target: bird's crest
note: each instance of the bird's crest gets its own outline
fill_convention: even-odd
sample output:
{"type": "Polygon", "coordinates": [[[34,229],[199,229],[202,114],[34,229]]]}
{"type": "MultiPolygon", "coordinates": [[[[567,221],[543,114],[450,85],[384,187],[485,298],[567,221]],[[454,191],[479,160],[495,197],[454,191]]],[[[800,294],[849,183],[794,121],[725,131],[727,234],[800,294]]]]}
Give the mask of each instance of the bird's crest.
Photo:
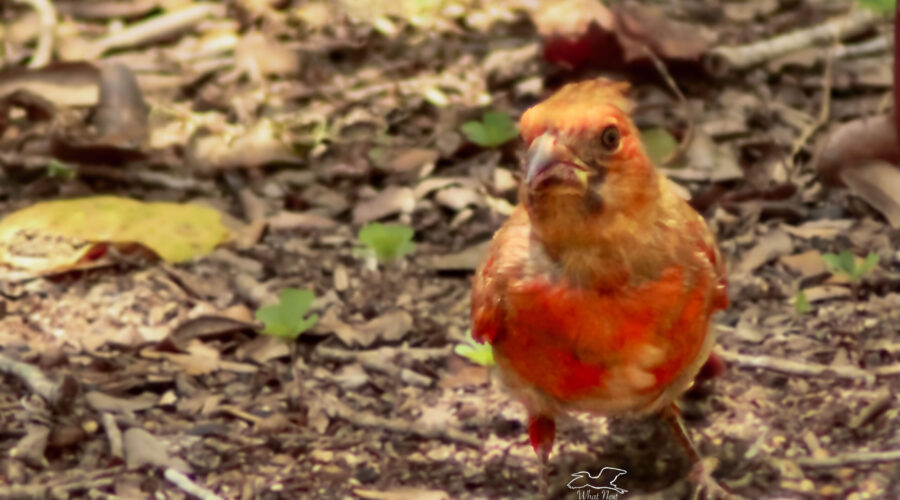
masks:
{"type": "Polygon", "coordinates": [[[602,78],[567,84],[546,100],[526,111],[521,118],[520,127],[524,140],[529,144],[536,137],[551,129],[587,129],[596,128],[601,119],[607,119],[611,115],[627,118],[633,107],[632,102],[625,95],[631,86],[626,82],[619,82],[602,78]]]}

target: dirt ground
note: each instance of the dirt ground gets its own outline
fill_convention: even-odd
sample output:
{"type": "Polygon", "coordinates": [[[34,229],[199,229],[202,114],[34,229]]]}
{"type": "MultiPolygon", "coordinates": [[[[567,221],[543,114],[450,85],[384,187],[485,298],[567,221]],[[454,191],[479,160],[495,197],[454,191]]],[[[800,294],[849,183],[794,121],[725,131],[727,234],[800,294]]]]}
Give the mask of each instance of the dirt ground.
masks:
{"type": "MultiPolygon", "coordinates": [[[[42,201],[104,193],[145,200],[203,203],[226,214],[233,239],[198,260],[177,264],[111,247],[102,260],[36,276],[19,273],[7,260],[15,249],[0,240],[0,355],[29,364],[38,374],[0,367],[0,498],[189,498],[192,484],[214,492],[197,498],[332,499],[520,498],[537,496],[538,463],[524,429],[525,410],[507,395],[490,371],[453,353],[469,328],[469,297],[473,267],[514,203],[522,141],[492,147],[475,145],[459,127],[495,109],[515,118],[562,83],[602,75],[632,82],[638,126],[663,130],[683,145],[682,160],[663,168],[707,218],[728,261],[730,306],[715,319],[724,374],[694,386],[680,403],[688,431],[719,482],[740,498],[900,499],[900,233],[869,191],[833,185],[818,154],[842,124],[891,111],[891,45],[847,58],[834,51],[890,36],[890,21],[876,20],[852,36],[712,77],[702,64],[712,47],[739,46],[860,10],[852,1],[669,2],[665,17],[704,26],[709,40],[699,49],[662,32],[638,36],[660,55],[663,73],[649,59],[559,65],[543,52],[557,31],[588,33],[588,13],[576,20],[523,2],[275,2],[240,0],[213,5],[145,40],[116,42],[115,31],[176,11],[178,2],[54,2],[59,18],[54,54],[57,62],[92,53],[85,65],[52,63],[49,71],[21,76],[38,38],[37,19],[27,5],[0,5],[5,42],[0,97],[19,84],[38,96],[0,105],[0,216],[42,201]],[[260,333],[252,313],[288,287],[313,290],[319,322],[292,346],[260,333]],[[123,115],[105,123],[96,119],[98,66],[114,62],[131,68],[150,113],[145,122],[123,115]],[[415,229],[415,252],[376,266],[359,255],[358,229],[373,221],[399,221],[415,229]],[[828,268],[822,255],[847,251],[879,260],[857,283],[828,268]],[[59,81],[67,91],[94,89],[86,104],[55,86],[32,85],[59,81]],[[42,374],[50,381],[50,398],[26,382],[42,374]]],[[[567,487],[575,472],[620,468],[618,499],[691,499],[688,463],[669,430],[654,417],[615,420],[577,413],[559,424],[550,484],[552,498],[588,498],[567,487]]],[[[124,78],[107,90],[123,100],[114,109],[140,110],[124,78]]]]}

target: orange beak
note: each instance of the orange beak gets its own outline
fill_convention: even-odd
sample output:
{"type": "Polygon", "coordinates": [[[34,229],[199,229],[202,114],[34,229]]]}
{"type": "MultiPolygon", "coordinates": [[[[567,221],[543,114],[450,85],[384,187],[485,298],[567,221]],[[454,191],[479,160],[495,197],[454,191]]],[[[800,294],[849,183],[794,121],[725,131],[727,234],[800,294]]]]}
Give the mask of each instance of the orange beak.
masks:
{"type": "Polygon", "coordinates": [[[560,162],[562,158],[562,152],[556,145],[556,138],[548,133],[546,133],[533,140],[526,154],[526,175],[525,179],[529,184],[554,164],[560,162]]]}
{"type": "Polygon", "coordinates": [[[533,140],[526,155],[525,166],[526,173],[525,180],[532,188],[548,176],[542,175],[557,165],[567,166],[570,170],[566,172],[559,171],[555,174],[549,175],[562,175],[567,178],[576,179],[584,183],[588,169],[584,162],[577,158],[568,147],[559,143],[556,137],[550,133],[546,133],[533,140]]]}

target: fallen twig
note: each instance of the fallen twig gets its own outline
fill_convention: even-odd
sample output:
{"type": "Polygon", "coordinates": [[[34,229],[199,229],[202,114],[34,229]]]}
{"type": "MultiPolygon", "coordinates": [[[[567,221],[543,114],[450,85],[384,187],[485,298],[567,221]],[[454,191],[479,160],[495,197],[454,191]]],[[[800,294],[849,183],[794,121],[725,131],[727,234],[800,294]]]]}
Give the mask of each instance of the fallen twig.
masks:
{"type": "Polygon", "coordinates": [[[73,492],[98,488],[106,487],[114,483],[116,474],[122,471],[121,466],[110,469],[105,469],[101,471],[104,477],[82,478],[61,484],[51,485],[44,484],[30,485],[15,485],[0,487],[0,499],[24,499],[63,498],[74,498],[73,492]]]}
{"type": "Polygon", "coordinates": [[[812,136],[822,127],[827,124],[830,114],[833,71],[834,59],[832,51],[827,51],[825,66],[823,73],[822,92],[823,93],[820,107],[819,114],[815,121],[802,130],[801,133],[793,143],[786,164],[789,177],[792,177],[796,170],[795,157],[806,144],[812,136]]]}
{"type": "Polygon", "coordinates": [[[181,490],[202,500],[222,500],[222,498],[210,490],[203,487],[193,482],[189,477],[173,468],[167,468],[164,473],[165,478],[177,486],[181,490]]]}
{"type": "Polygon", "coordinates": [[[19,3],[30,5],[37,13],[39,17],[40,27],[38,42],[35,50],[28,65],[29,68],[39,68],[47,65],[50,61],[52,57],[54,41],[54,36],[57,26],[57,16],[55,8],[50,0],[19,0],[19,3]]]}
{"type": "Polygon", "coordinates": [[[110,456],[120,459],[124,458],[122,434],[116,422],[114,415],[108,412],[104,412],[102,416],[101,421],[109,441],[110,449],[110,456]]]}
{"type": "Polygon", "coordinates": [[[668,166],[679,159],[687,150],[693,138],[694,132],[694,119],[690,104],[668,71],[663,61],[649,48],[645,46],[645,52],[652,62],[655,67],[670,89],[677,97],[684,110],[687,123],[687,128],[683,137],[676,149],[664,158],[661,162],[661,166],[668,166]]]}
{"type": "Polygon", "coordinates": [[[147,20],[138,22],[119,31],[114,32],[94,42],[91,53],[84,57],[88,59],[101,55],[108,50],[131,47],[144,44],[157,39],[164,38],[180,31],[192,28],[205,18],[211,15],[217,15],[222,12],[222,6],[211,3],[199,3],[161,15],[152,17],[147,20]]]}
{"type": "Polygon", "coordinates": [[[900,365],[890,365],[867,370],[851,366],[832,366],[808,363],[760,355],[748,355],[727,351],[718,347],[715,351],[728,363],[747,368],[761,368],[792,375],[811,376],[831,375],[839,378],[860,379],[871,381],[877,376],[887,376],[900,374],[900,365]]]}
{"type": "Polygon", "coordinates": [[[705,65],[710,74],[719,77],[726,76],[729,72],[742,70],[805,48],[860,34],[874,26],[882,17],[867,9],[859,9],[845,16],[833,19],[814,27],[798,30],[769,39],[751,43],[746,45],[718,47],[711,50],[705,59],[705,65]]]}
{"type": "Polygon", "coordinates": [[[178,191],[194,192],[204,194],[211,194],[217,192],[217,188],[213,182],[174,175],[159,171],[141,170],[126,170],[101,166],[93,165],[89,166],[79,166],[77,175],[84,177],[108,179],[120,182],[136,183],[152,187],[160,187],[171,190],[178,191]]]}
{"type": "Polygon", "coordinates": [[[797,463],[802,466],[814,468],[829,468],[846,466],[850,465],[871,464],[896,461],[900,461],[900,450],[889,450],[891,451],[849,453],[825,458],[818,458],[806,457],[797,459],[797,463]]]}
{"type": "Polygon", "coordinates": [[[46,377],[40,369],[33,365],[17,361],[0,354],[0,372],[18,377],[28,386],[31,391],[40,396],[52,407],[62,412],[68,412],[78,392],[78,385],[74,378],[68,375],[64,377],[62,382],[58,384],[46,377]]]}
{"type": "Polygon", "coordinates": [[[324,406],[329,416],[340,418],[360,427],[385,429],[394,432],[409,433],[430,439],[442,439],[448,441],[457,442],[475,448],[481,448],[482,441],[477,437],[449,427],[429,427],[402,419],[390,419],[360,412],[351,408],[336,398],[332,398],[324,406]]]}
{"type": "Polygon", "coordinates": [[[346,362],[357,361],[365,368],[380,372],[399,379],[410,384],[422,387],[428,387],[433,383],[433,379],[408,368],[400,367],[397,361],[397,356],[418,360],[432,359],[436,357],[447,357],[451,351],[445,348],[413,349],[406,346],[400,348],[388,346],[373,350],[355,351],[321,346],[317,349],[318,353],[329,360],[346,362]]]}

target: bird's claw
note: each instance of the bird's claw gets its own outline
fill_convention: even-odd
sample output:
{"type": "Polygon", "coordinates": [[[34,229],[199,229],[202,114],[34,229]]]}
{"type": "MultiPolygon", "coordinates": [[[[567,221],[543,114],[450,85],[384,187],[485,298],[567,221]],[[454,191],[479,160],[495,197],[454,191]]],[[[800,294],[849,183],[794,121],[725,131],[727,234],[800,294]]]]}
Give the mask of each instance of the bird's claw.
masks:
{"type": "Polygon", "coordinates": [[[710,473],[715,467],[708,467],[701,461],[696,461],[693,466],[689,476],[690,481],[694,484],[696,488],[692,500],[736,500],[738,497],[731,493],[718,482],[710,473]]]}

